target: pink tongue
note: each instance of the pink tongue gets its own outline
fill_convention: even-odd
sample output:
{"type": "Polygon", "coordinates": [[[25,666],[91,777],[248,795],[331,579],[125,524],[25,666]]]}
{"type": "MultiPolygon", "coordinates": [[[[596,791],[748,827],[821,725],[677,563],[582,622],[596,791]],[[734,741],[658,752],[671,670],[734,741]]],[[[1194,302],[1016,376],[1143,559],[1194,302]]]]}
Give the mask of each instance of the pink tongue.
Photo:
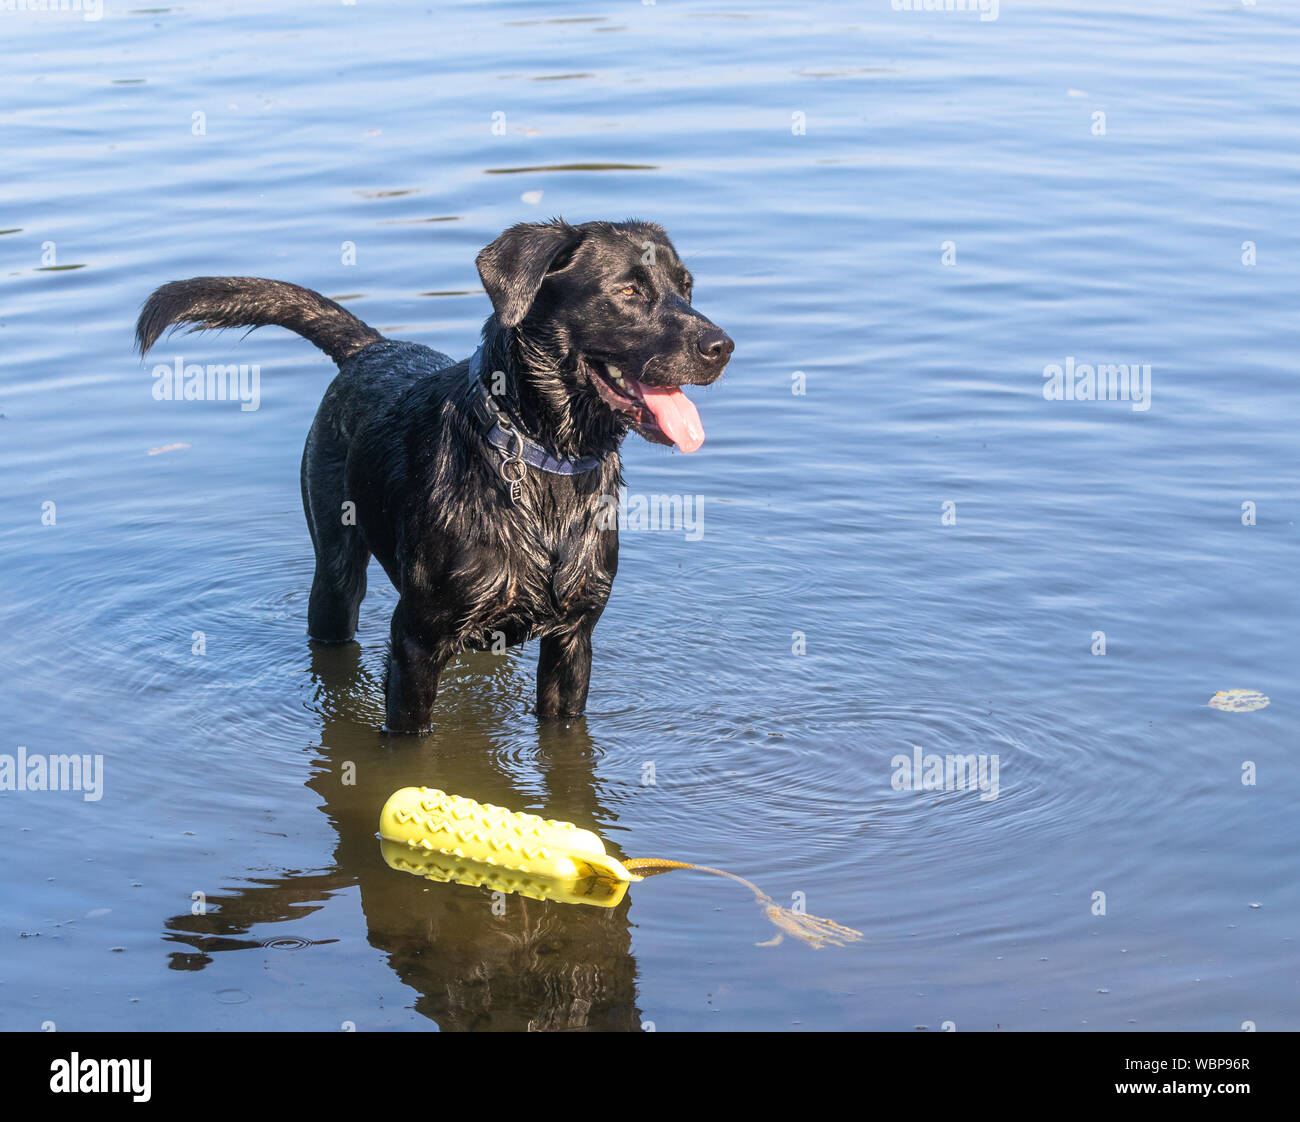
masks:
{"type": "Polygon", "coordinates": [[[690,453],[698,449],[704,441],[704,431],[696,408],[680,389],[655,387],[639,384],[644,401],[662,430],[683,452],[690,453]]]}

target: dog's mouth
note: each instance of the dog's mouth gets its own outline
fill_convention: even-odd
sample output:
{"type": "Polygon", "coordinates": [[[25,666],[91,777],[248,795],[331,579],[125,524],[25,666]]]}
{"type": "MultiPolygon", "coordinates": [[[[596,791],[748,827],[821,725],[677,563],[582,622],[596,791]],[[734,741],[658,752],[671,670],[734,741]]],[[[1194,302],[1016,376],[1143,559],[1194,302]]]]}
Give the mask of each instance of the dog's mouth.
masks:
{"type": "Polygon", "coordinates": [[[627,376],[614,364],[589,359],[585,364],[600,398],[611,410],[626,415],[639,434],[651,441],[677,447],[686,454],[697,450],[704,441],[704,430],[696,408],[679,387],[654,386],[627,376]]]}

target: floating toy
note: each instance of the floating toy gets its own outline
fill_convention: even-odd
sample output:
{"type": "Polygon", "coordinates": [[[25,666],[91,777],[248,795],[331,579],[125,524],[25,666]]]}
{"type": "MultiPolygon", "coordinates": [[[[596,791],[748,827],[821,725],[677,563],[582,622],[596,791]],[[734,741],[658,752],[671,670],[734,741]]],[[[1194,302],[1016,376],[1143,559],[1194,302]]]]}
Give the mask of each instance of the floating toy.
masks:
{"type": "Polygon", "coordinates": [[[765,915],[779,930],[773,939],[757,945],[776,945],[789,933],[817,949],[860,939],[862,933],[831,921],[776,905],[770,896],[746,879],[721,869],[658,858],[639,858],[621,862],[606,853],[600,837],[571,823],[548,820],[428,788],[409,787],[395,792],[388,800],[380,814],[381,851],[390,867],[437,881],[451,881],[520,894],[535,899],[613,907],[622,900],[628,884],[673,869],[694,870],[728,878],[750,888],[765,915]]]}

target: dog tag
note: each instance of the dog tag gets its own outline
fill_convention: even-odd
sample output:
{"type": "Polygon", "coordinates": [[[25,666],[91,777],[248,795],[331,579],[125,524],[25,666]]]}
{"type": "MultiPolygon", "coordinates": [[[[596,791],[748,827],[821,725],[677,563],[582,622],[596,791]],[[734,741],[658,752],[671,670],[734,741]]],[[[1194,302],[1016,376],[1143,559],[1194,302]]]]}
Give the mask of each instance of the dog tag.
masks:
{"type": "Polygon", "coordinates": [[[508,487],[509,498],[512,504],[518,504],[522,497],[522,483],[525,471],[524,462],[520,453],[516,453],[514,457],[508,456],[504,457],[499,469],[501,477],[508,487]]]}

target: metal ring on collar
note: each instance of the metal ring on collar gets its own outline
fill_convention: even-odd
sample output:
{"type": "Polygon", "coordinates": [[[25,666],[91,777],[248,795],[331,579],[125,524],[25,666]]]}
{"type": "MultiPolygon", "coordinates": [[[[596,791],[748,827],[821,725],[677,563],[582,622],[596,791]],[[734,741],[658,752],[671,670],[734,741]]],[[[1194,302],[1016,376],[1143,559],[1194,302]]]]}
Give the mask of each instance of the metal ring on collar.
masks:
{"type": "Polygon", "coordinates": [[[521,483],[526,473],[525,462],[520,458],[505,458],[502,462],[499,468],[500,475],[506,482],[512,484],[521,483]],[[513,477],[506,471],[510,466],[518,467],[518,475],[513,477]]]}

